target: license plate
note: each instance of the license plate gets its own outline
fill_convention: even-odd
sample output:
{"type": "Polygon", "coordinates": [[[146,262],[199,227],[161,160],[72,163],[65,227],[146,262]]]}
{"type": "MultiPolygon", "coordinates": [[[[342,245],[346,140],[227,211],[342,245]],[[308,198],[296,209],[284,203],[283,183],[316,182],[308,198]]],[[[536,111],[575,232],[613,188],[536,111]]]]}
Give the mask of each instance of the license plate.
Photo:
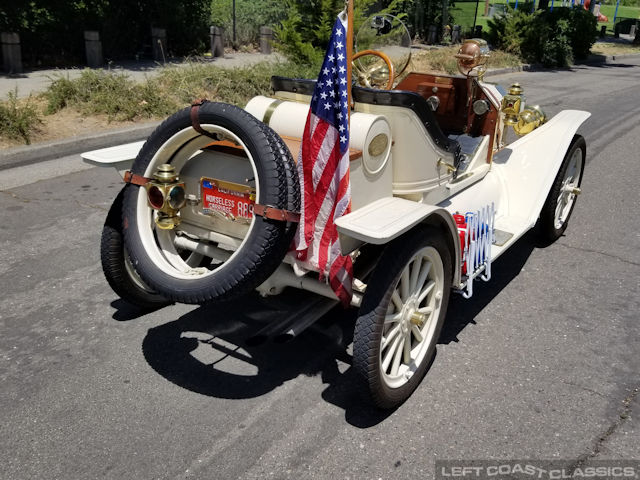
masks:
{"type": "Polygon", "coordinates": [[[244,219],[251,219],[253,216],[253,206],[255,203],[255,190],[249,186],[220,180],[207,178],[201,178],[201,191],[202,197],[203,213],[211,215],[217,213],[234,220],[237,218],[244,219]]]}

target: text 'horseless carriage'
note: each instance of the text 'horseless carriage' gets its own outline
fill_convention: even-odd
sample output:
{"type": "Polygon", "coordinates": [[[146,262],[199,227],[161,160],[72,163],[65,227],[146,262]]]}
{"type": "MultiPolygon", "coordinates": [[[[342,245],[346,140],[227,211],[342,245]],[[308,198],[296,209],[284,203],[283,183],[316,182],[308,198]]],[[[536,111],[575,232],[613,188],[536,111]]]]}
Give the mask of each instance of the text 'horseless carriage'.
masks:
{"type": "MultiPolygon", "coordinates": [[[[485,42],[476,39],[465,41],[456,56],[462,76],[403,71],[409,62],[410,48],[406,28],[394,16],[372,16],[357,34],[355,55],[351,56],[348,35],[338,46],[345,47],[346,67],[353,65],[356,80],[344,102],[348,120],[336,122],[336,143],[345,124],[348,128],[347,164],[350,183],[350,209],[334,221],[341,255],[352,267],[346,301],[359,309],[354,335],[353,366],[367,396],[380,408],[394,407],[406,399],[420,383],[434,354],[452,290],[470,298],[475,279],[491,280],[491,264],[535,224],[545,238],[552,241],[564,233],[578,193],[585,163],[586,143],[575,131],[590,115],[583,111],[564,110],[548,121],[538,107],[526,107],[520,86],[514,83],[507,92],[482,80],[483,65],[489,53],[485,42]],[[509,126],[520,136],[508,143],[509,126]]],[[[338,95],[352,85],[351,80],[334,90],[319,90],[318,81],[273,77],[273,97],[255,96],[244,109],[223,103],[199,102],[169,117],[146,141],[82,154],[87,162],[116,167],[127,182],[111,208],[104,228],[101,247],[104,272],[114,291],[127,301],[146,308],[177,302],[195,304],[231,300],[256,290],[266,299],[294,290],[309,297],[265,332],[297,334],[337,304],[336,289],[327,278],[330,272],[290,251],[307,193],[299,180],[298,151],[308,149],[305,127],[311,106],[323,107],[319,95],[338,95]]],[[[342,17],[344,32],[352,31],[342,17]]]]}

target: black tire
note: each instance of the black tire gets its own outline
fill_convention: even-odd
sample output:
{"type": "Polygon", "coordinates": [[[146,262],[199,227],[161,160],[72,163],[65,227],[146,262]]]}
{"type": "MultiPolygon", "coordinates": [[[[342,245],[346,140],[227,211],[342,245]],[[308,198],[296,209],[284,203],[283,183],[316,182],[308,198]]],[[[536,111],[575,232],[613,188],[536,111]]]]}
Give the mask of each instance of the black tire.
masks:
{"type": "Polygon", "coordinates": [[[580,162],[579,174],[577,179],[573,178],[570,184],[579,188],[581,184],[584,172],[586,155],[586,142],[582,136],[575,135],[564,158],[541,212],[538,224],[539,233],[543,241],[550,243],[560,238],[567,228],[569,220],[575,206],[576,200],[576,195],[572,194],[568,195],[571,204],[567,212],[562,215],[562,218],[558,218],[556,214],[559,198],[565,183],[568,171],[574,159],[580,162]]]}
{"type": "MultiPolygon", "coordinates": [[[[438,229],[428,226],[419,226],[388,244],[368,283],[355,327],[353,349],[353,367],[366,399],[379,408],[387,409],[396,407],[406,400],[416,388],[426,373],[435,353],[437,341],[446,315],[452,280],[451,256],[442,233],[438,229]],[[396,288],[402,288],[402,273],[418,257],[426,252],[432,261],[433,275],[441,275],[441,279],[435,282],[433,291],[425,299],[433,305],[433,312],[424,322],[423,331],[425,335],[421,343],[411,331],[410,312],[406,313],[397,324],[399,331],[396,338],[392,332],[396,324],[385,324],[385,318],[392,307],[392,297],[396,288]],[[409,329],[408,335],[410,348],[420,352],[411,369],[411,365],[404,365],[396,371],[397,379],[393,378],[393,360],[384,367],[383,352],[385,357],[394,349],[402,355],[400,343],[396,349],[394,340],[389,350],[382,345],[383,335],[387,334],[389,339],[398,338],[403,345],[406,340],[405,328],[409,329]],[[399,372],[404,366],[408,367],[402,376],[399,372]]],[[[424,282],[431,281],[432,272],[424,282]]],[[[420,286],[413,294],[424,289],[420,286]]],[[[420,308],[422,302],[414,306],[420,308]]],[[[406,299],[414,298],[407,294],[406,299]]]]}
{"type": "MultiPolygon", "coordinates": [[[[133,265],[147,284],[172,301],[193,304],[230,300],[245,294],[254,289],[269,277],[280,263],[289,247],[295,229],[286,223],[257,216],[239,252],[221,266],[201,277],[181,278],[174,276],[158,267],[145,250],[137,222],[136,209],[139,187],[129,184],[125,189],[123,208],[125,242],[133,265]]],[[[240,108],[222,103],[207,102],[200,107],[199,116],[201,125],[212,124],[228,129],[240,138],[253,158],[257,174],[256,182],[259,187],[258,203],[286,209],[291,202],[291,188],[298,188],[297,184],[291,186],[293,177],[289,175],[280,145],[274,140],[277,136],[271,129],[240,108]]],[[[152,133],[137,157],[132,169],[134,173],[144,175],[156,152],[176,133],[191,127],[190,109],[186,108],[170,117],[152,133]]],[[[173,156],[169,156],[165,163],[170,163],[173,156]]]]}
{"type": "MultiPolygon", "coordinates": [[[[285,168],[285,173],[287,181],[287,207],[289,211],[295,212],[299,212],[301,207],[301,197],[298,172],[296,164],[288,148],[280,136],[265,124],[267,134],[272,144],[277,148],[277,152],[280,159],[285,168]]],[[[297,227],[297,223],[290,222],[287,226],[291,241],[297,227]]]]}
{"type": "Polygon", "coordinates": [[[148,287],[136,273],[130,264],[124,247],[122,228],[122,213],[123,191],[120,191],[110,208],[103,229],[101,239],[101,262],[104,275],[109,285],[118,296],[135,307],[145,310],[150,310],[160,308],[170,304],[168,300],[148,287]]]}

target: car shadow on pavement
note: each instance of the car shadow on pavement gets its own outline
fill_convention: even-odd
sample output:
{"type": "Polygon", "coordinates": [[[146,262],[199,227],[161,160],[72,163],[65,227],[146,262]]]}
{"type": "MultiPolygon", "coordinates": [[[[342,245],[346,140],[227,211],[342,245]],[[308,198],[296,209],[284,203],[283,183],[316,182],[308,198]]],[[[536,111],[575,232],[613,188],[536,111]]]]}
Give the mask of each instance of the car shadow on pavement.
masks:
{"type": "MultiPolygon", "coordinates": [[[[143,341],[142,348],[145,359],[156,372],[174,384],[199,394],[222,399],[244,399],[253,398],[269,393],[285,383],[300,376],[319,376],[326,386],[320,394],[323,400],[345,410],[345,421],[359,428],[366,428],[379,424],[395,411],[380,411],[362,401],[351,364],[350,348],[357,313],[355,309],[344,310],[335,308],[299,336],[286,343],[266,342],[256,345],[251,341],[269,321],[269,315],[256,314],[255,303],[262,301],[257,296],[226,304],[201,306],[173,321],[150,329],[143,341]]],[[[496,262],[492,280],[488,283],[476,282],[474,295],[469,301],[454,295],[449,306],[449,313],[439,343],[444,344],[457,341],[457,336],[486,306],[519,273],[536,246],[535,237],[528,233],[496,262]]]]}
{"type": "Polygon", "coordinates": [[[146,309],[135,306],[119,298],[111,302],[110,306],[115,310],[112,316],[113,319],[120,322],[124,322],[137,319],[161,309],[166,307],[164,306],[159,306],[156,308],[148,308],[146,309]]]}
{"type": "Polygon", "coordinates": [[[326,401],[343,408],[347,422],[362,428],[378,424],[392,413],[364,406],[355,387],[348,348],[352,341],[357,310],[335,308],[299,336],[288,342],[279,343],[269,340],[257,346],[250,341],[265,325],[265,318],[256,318],[250,306],[257,299],[249,298],[241,301],[222,305],[205,305],[189,312],[176,320],[150,329],[143,341],[142,348],[144,357],[153,370],[172,383],[193,392],[216,398],[238,400],[259,397],[300,376],[319,376],[326,387],[320,395],[326,401]]]}

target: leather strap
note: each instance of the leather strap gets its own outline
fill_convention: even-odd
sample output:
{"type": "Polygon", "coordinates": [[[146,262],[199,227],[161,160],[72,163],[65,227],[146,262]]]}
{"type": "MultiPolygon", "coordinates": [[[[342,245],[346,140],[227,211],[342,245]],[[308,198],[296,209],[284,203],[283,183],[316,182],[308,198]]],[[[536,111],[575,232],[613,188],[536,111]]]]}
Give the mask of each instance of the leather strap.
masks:
{"type": "Polygon", "coordinates": [[[283,209],[278,209],[271,206],[267,206],[259,204],[253,204],[253,213],[257,215],[262,216],[269,219],[290,222],[298,223],[300,220],[300,214],[283,209]]]}
{"type": "Polygon", "coordinates": [[[124,175],[124,183],[130,183],[135,185],[144,186],[153,179],[145,177],[135,174],[130,171],[126,171],[124,175]]]}
{"type": "Polygon", "coordinates": [[[215,140],[219,140],[219,136],[217,134],[213,134],[203,129],[200,124],[199,119],[199,107],[209,100],[202,98],[196,100],[192,103],[190,113],[190,117],[192,125],[192,128],[202,135],[209,137],[215,140]]]}

